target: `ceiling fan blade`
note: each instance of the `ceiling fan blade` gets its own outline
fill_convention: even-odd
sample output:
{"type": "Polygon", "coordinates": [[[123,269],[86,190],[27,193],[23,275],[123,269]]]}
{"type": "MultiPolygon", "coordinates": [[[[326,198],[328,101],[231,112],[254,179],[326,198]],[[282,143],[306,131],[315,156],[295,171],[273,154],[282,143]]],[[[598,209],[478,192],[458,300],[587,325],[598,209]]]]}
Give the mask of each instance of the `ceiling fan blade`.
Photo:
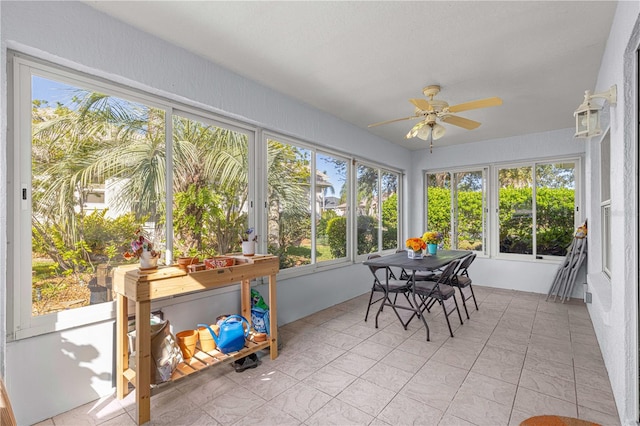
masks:
{"type": "Polygon", "coordinates": [[[489,107],[502,105],[502,99],[498,97],[493,97],[491,98],[481,99],[451,106],[448,108],[449,112],[455,113],[469,110],[489,107]]]}
{"type": "Polygon", "coordinates": [[[410,102],[419,109],[423,111],[433,111],[433,107],[431,105],[427,100],[418,98],[416,99],[409,99],[410,102]]]}
{"type": "Polygon", "coordinates": [[[381,125],[388,124],[395,122],[411,119],[418,118],[421,116],[408,116],[410,117],[406,117],[395,119],[379,122],[371,124],[367,126],[369,128],[381,125]]]}
{"type": "Polygon", "coordinates": [[[452,115],[444,115],[440,118],[443,122],[464,128],[468,130],[474,129],[480,126],[482,124],[476,121],[452,115]]]}

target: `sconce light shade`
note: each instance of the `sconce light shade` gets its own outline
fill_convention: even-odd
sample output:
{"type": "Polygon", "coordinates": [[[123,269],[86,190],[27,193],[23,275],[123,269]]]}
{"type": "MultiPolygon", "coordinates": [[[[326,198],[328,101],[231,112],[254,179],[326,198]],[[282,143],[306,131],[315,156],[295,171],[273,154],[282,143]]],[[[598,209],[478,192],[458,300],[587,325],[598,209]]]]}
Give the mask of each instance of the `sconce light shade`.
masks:
{"type": "Polygon", "coordinates": [[[602,98],[606,100],[611,104],[616,104],[616,85],[613,85],[608,91],[600,93],[592,94],[589,90],[585,91],[585,95],[583,103],[575,110],[574,115],[576,122],[576,131],[574,137],[577,138],[587,138],[599,135],[602,133],[600,126],[600,106],[592,104],[591,100],[595,98],[602,98]]]}
{"type": "Polygon", "coordinates": [[[588,102],[582,105],[573,113],[576,120],[576,131],[574,137],[579,138],[586,138],[601,134],[601,131],[599,123],[599,108],[594,107],[588,102]]]}

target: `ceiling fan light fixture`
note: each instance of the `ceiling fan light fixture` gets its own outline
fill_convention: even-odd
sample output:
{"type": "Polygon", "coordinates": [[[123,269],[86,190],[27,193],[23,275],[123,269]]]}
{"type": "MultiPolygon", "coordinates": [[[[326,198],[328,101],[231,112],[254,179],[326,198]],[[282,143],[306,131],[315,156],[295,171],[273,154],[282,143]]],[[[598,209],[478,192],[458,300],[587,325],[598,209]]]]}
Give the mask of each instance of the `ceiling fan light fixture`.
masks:
{"type": "Polygon", "coordinates": [[[416,136],[420,139],[424,140],[424,141],[428,140],[429,136],[431,132],[431,126],[427,125],[424,125],[419,128],[416,136]]]}
{"type": "Polygon", "coordinates": [[[436,140],[440,139],[446,133],[446,129],[445,127],[441,125],[436,123],[433,127],[432,132],[433,139],[436,140]]]}

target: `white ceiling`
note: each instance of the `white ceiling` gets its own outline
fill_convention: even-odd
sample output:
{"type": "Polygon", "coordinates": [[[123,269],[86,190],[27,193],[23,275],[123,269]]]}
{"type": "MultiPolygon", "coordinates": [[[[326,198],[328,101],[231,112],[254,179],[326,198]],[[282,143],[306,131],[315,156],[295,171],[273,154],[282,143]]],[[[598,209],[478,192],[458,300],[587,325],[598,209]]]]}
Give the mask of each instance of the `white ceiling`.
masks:
{"type": "MultiPolygon", "coordinates": [[[[616,5],[614,1],[504,1],[420,1],[412,2],[380,1],[333,2],[317,1],[294,2],[158,1],[86,1],[92,7],[206,58],[224,67],[365,129],[371,123],[413,115],[414,109],[407,99],[423,97],[422,90],[426,85],[439,84],[443,88],[436,99],[446,100],[450,105],[493,96],[503,98],[503,106],[462,112],[457,115],[484,123],[478,129],[470,131],[446,124],[447,134],[434,145],[464,143],[564,128],[574,127],[573,112],[582,101],[585,89],[593,90],[616,5]]],[[[426,143],[416,138],[407,140],[403,137],[417,120],[409,120],[368,129],[371,133],[411,149],[424,148],[426,143]]]]}

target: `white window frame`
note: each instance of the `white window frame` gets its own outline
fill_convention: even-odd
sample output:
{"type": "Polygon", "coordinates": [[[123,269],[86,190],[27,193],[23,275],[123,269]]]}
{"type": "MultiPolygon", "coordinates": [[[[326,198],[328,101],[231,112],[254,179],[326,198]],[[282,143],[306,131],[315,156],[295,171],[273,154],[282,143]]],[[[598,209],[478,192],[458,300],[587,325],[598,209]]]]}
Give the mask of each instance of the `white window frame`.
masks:
{"type": "Polygon", "coordinates": [[[611,143],[609,128],[607,129],[599,142],[600,172],[600,186],[599,190],[600,206],[600,216],[601,234],[600,243],[602,268],[602,272],[610,279],[611,275],[611,224],[611,143]],[[603,149],[608,148],[608,154],[606,159],[603,153],[603,149]],[[605,185],[609,185],[607,189],[608,194],[605,194],[605,185]],[[608,144],[605,147],[604,143],[608,144]]]}
{"type": "Polygon", "coordinates": [[[480,171],[482,172],[482,183],[483,187],[482,196],[482,231],[483,247],[482,251],[473,251],[480,257],[487,257],[489,254],[490,241],[489,222],[490,217],[489,212],[490,189],[489,191],[489,165],[483,165],[481,166],[475,166],[445,169],[429,170],[424,172],[424,222],[423,226],[425,231],[439,231],[437,230],[429,230],[427,225],[428,223],[428,175],[443,173],[448,173],[451,184],[451,207],[450,211],[451,233],[451,244],[455,241],[457,246],[458,212],[457,205],[457,187],[455,191],[453,185],[455,181],[454,175],[458,173],[470,173],[480,171]]]}
{"type": "Polygon", "coordinates": [[[535,176],[536,166],[541,164],[564,163],[571,162],[575,164],[574,175],[575,179],[574,214],[574,229],[581,224],[582,199],[581,195],[582,177],[582,157],[566,157],[539,158],[520,162],[512,162],[496,164],[492,165],[491,182],[492,190],[492,207],[490,210],[492,217],[490,217],[492,229],[491,233],[492,239],[491,254],[498,259],[509,259],[526,261],[541,262],[551,261],[555,263],[560,261],[565,258],[561,256],[541,255],[536,254],[536,242],[537,234],[535,228],[532,236],[533,254],[501,253],[499,249],[500,239],[499,234],[500,230],[499,217],[499,193],[498,170],[508,168],[532,167],[533,180],[532,195],[532,213],[533,223],[536,224],[536,196],[537,186],[535,176]]]}
{"type": "Polygon", "coordinates": [[[398,207],[397,248],[382,250],[382,202],[378,202],[378,251],[371,253],[357,254],[357,221],[358,215],[357,208],[352,208],[350,217],[352,225],[351,240],[352,243],[351,252],[356,262],[361,262],[366,260],[369,255],[375,253],[383,255],[393,253],[398,249],[405,249],[404,245],[401,241],[402,220],[402,216],[403,173],[398,170],[372,162],[364,160],[354,160],[353,165],[353,170],[352,189],[350,195],[352,198],[351,206],[358,206],[357,193],[357,169],[359,165],[378,170],[377,188],[378,194],[382,194],[382,176],[384,172],[396,174],[398,179],[398,187],[397,191],[398,197],[398,207]]]}

